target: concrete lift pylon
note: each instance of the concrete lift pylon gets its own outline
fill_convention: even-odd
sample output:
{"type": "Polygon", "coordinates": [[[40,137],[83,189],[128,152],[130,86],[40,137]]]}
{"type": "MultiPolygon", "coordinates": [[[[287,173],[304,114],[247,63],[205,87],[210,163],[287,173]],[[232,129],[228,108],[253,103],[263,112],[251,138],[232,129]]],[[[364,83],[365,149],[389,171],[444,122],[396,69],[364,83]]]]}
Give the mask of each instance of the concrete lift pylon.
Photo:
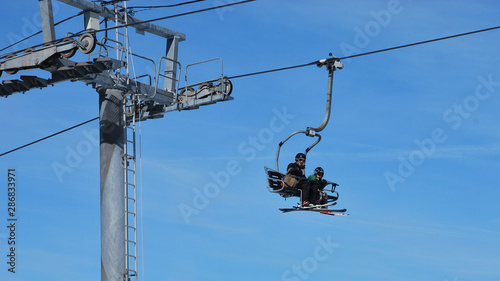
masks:
{"type": "Polygon", "coordinates": [[[130,215],[136,220],[136,209],[129,210],[129,203],[136,208],[135,187],[135,129],[132,130],[133,140],[128,140],[127,129],[135,128],[135,121],[160,118],[167,112],[194,109],[217,102],[231,100],[232,84],[223,74],[217,79],[185,86],[181,92],[179,88],[180,64],[178,60],[178,44],[187,38],[184,34],[128,15],[125,2],[123,7],[118,8],[119,1],[108,1],[114,5],[114,10],[86,0],[57,0],[84,11],[84,25],[87,32],[76,38],[56,39],[52,11],[52,0],[39,0],[44,44],[0,55],[0,77],[2,72],[9,75],[32,69],[40,69],[50,72],[52,76],[48,79],[34,76],[20,75],[21,80],[3,80],[0,86],[0,97],[6,97],[17,92],[25,92],[35,88],[41,88],[67,81],[79,81],[92,85],[99,95],[101,227],[101,281],[137,281],[137,223],[130,225],[130,215]],[[127,27],[129,23],[142,36],[147,32],[167,39],[165,56],[160,58],[157,69],[153,60],[130,53],[128,46],[128,31],[127,27]],[[149,84],[138,81],[139,77],[130,77],[128,69],[130,56],[136,56],[153,62],[155,73],[149,84]],[[111,50],[95,37],[100,28],[100,17],[114,21],[116,25],[124,29],[126,33],[119,33],[116,28],[116,39],[105,38],[117,45],[111,50]],[[97,55],[92,61],[76,62],[68,59],[78,50],[90,56],[97,55]],[[128,171],[133,171],[134,183],[128,182],[128,171]],[[120,44],[119,35],[125,36],[125,44],[120,44]],[[131,228],[135,233],[135,238],[128,237],[131,228]],[[130,142],[133,146],[133,152],[129,151],[127,147],[130,142]],[[116,58],[112,58],[108,55],[116,50],[116,58]],[[134,189],[134,195],[129,195],[130,186],[134,189]],[[129,162],[133,162],[133,168],[129,168],[129,162]],[[158,81],[163,78],[162,88],[158,81]],[[199,86],[198,90],[194,90],[193,86],[199,86]],[[125,74],[120,73],[122,69],[126,70],[125,74]],[[100,49],[93,53],[96,46],[100,49]],[[129,264],[135,262],[135,267],[129,264]],[[130,245],[135,246],[133,251],[130,245]]]}

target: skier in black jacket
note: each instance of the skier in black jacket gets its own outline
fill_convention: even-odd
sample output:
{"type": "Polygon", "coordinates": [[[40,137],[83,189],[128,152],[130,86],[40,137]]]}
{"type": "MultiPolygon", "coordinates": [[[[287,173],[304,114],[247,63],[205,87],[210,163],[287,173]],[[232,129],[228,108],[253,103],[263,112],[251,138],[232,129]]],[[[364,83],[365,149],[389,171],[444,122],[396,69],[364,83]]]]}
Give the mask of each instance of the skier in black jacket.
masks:
{"type": "Polygon", "coordinates": [[[305,165],[306,155],[303,153],[298,153],[295,158],[296,162],[288,164],[287,170],[287,174],[296,177],[298,181],[294,187],[302,190],[301,206],[305,207],[310,205],[310,195],[311,187],[309,184],[305,175],[305,165]]]}

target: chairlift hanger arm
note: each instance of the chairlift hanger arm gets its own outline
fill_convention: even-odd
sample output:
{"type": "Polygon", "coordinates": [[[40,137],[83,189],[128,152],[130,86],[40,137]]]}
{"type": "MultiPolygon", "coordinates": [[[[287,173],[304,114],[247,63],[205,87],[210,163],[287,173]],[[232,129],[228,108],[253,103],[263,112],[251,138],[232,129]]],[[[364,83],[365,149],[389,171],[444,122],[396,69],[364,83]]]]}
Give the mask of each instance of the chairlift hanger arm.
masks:
{"type": "Polygon", "coordinates": [[[331,111],[332,94],[333,84],[333,74],[336,69],[342,69],[343,65],[338,58],[334,57],[331,53],[329,54],[332,58],[320,60],[317,64],[318,67],[325,65],[329,72],[328,79],[327,99],[326,112],[325,117],[322,124],[316,128],[312,128],[308,127],[307,130],[310,131],[321,132],[327,125],[330,117],[331,111]]]}
{"type": "Polygon", "coordinates": [[[279,167],[278,163],[279,159],[279,155],[281,146],[293,136],[300,133],[303,133],[307,136],[313,137],[318,135],[318,140],[305,150],[305,155],[321,140],[321,136],[316,133],[321,131],[325,128],[328,123],[330,117],[331,109],[332,96],[333,84],[333,72],[337,69],[342,69],[343,65],[338,58],[337,58],[330,53],[331,58],[325,59],[320,60],[316,63],[318,67],[326,66],[326,67],[329,72],[328,79],[327,100],[326,113],[323,122],[319,127],[315,128],[311,127],[307,127],[306,131],[298,131],[294,132],[282,141],[278,146],[275,163],[276,169],[279,172],[279,167]]]}

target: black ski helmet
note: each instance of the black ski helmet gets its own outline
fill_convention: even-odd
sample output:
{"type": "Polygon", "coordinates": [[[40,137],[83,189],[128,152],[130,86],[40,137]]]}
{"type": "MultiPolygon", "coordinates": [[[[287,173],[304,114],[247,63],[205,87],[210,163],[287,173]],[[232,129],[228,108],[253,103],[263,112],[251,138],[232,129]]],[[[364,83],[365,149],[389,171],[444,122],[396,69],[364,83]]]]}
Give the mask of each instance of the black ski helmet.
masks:
{"type": "Polygon", "coordinates": [[[298,161],[300,159],[304,159],[304,160],[306,159],[306,155],[303,153],[298,153],[295,157],[295,161],[298,161]]]}
{"type": "Polygon", "coordinates": [[[314,174],[318,175],[319,174],[323,176],[324,175],[324,171],[323,168],[319,167],[318,167],[314,170],[314,174]]]}

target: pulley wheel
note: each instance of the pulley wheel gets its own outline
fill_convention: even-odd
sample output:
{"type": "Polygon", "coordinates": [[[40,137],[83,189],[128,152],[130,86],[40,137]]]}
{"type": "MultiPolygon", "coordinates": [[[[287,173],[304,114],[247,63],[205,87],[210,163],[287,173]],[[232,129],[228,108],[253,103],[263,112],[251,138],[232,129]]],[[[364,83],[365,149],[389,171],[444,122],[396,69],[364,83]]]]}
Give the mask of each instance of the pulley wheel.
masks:
{"type": "MultiPolygon", "coordinates": [[[[60,53],[61,56],[65,58],[70,58],[74,56],[76,52],[76,48],[74,48],[60,53]]],[[[69,37],[67,37],[63,39],[62,42],[66,42],[73,41],[75,40],[69,37]]]]}
{"type": "Polygon", "coordinates": [[[204,98],[210,95],[214,91],[211,91],[213,84],[209,82],[203,82],[199,87],[197,91],[198,96],[196,97],[200,98],[204,98]]]}
{"type": "Polygon", "coordinates": [[[35,51],[35,49],[31,47],[27,48],[24,50],[25,55],[26,54],[27,54],[31,53],[35,51]]]}
{"type": "Polygon", "coordinates": [[[179,94],[177,98],[179,102],[186,102],[187,100],[192,98],[195,94],[195,90],[191,87],[186,87],[182,89],[180,94],[179,94]],[[186,96],[187,94],[187,98],[186,100],[186,96]]]}
{"type": "MultiPolygon", "coordinates": [[[[19,71],[16,69],[8,69],[10,70],[5,70],[6,73],[10,75],[16,74],[19,71]]],[[[11,58],[16,57],[16,55],[15,54],[11,54],[7,56],[6,57],[5,59],[7,60],[11,58]]]]}
{"type": "Polygon", "coordinates": [[[225,94],[229,96],[232,92],[233,86],[231,81],[227,79],[224,79],[224,86],[223,93],[220,92],[221,87],[220,82],[216,85],[217,93],[218,94],[225,94]]]}
{"type": "Polygon", "coordinates": [[[92,33],[84,33],[80,38],[80,42],[83,46],[84,47],[80,46],[79,49],[80,51],[85,54],[89,54],[95,50],[96,44],[97,41],[95,35],[92,33]]]}

